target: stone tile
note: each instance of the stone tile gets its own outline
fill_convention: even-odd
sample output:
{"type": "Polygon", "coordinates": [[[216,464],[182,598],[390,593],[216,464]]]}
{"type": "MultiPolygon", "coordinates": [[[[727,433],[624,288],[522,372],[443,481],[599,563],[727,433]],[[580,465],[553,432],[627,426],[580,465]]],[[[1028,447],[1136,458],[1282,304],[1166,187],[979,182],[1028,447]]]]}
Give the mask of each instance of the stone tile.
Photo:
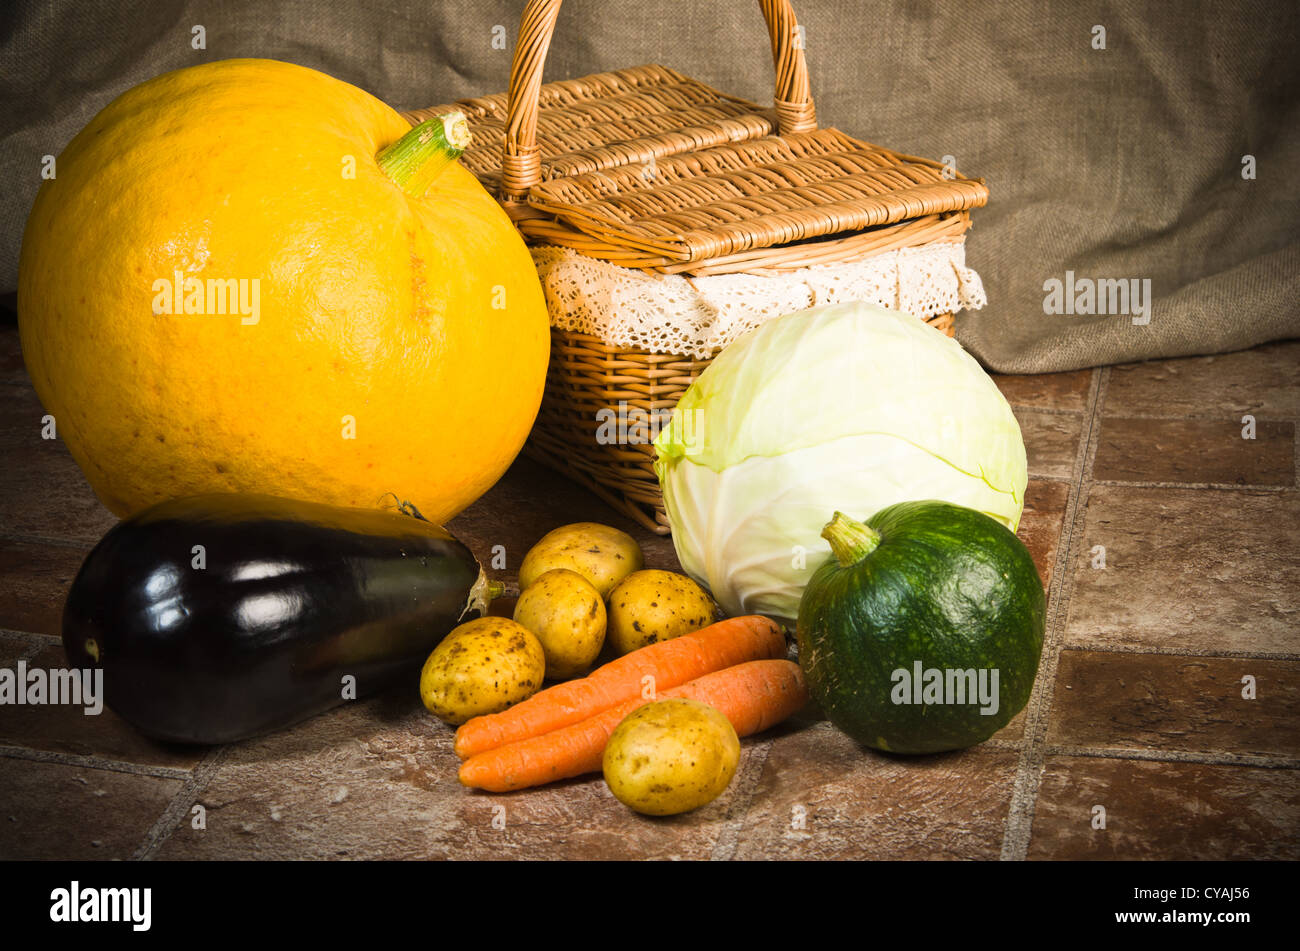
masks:
{"type": "Polygon", "coordinates": [[[1300,493],[1241,490],[1149,488],[1096,485],[1091,488],[1084,529],[1074,545],[1078,553],[1065,638],[1070,646],[1089,647],[1100,644],[1217,653],[1239,651],[1295,654],[1300,646],[1300,493]],[[1092,568],[1097,545],[1105,548],[1105,569],[1092,568]]]}
{"type": "Polygon", "coordinates": [[[1028,857],[1032,859],[1195,860],[1295,859],[1300,853],[1300,777],[1296,770],[1090,757],[1050,756],[1045,765],[1036,805],[1028,857]],[[1100,804],[1106,811],[1106,829],[1092,829],[1093,807],[1100,804]]]}
{"type": "Polygon", "coordinates": [[[1004,728],[994,735],[993,741],[1019,744],[1023,739],[1028,707],[1026,706],[1014,716],[1004,728]]]}
{"type": "Polygon", "coordinates": [[[45,411],[31,386],[4,386],[0,391],[0,448],[7,451],[19,447],[47,447],[57,442],[41,440],[42,421],[45,411]]]}
{"type": "Polygon", "coordinates": [[[1031,477],[1045,477],[1069,480],[1073,475],[1081,438],[1083,419],[1082,415],[1038,412],[1017,407],[1014,412],[1019,423],[1028,458],[1028,471],[1031,477]]]}
{"type": "Polygon", "coordinates": [[[1264,755],[1300,757],[1300,661],[1065,650],[1061,652],[1047,742],[1055,746],[1264,755]],[[1243,699],[1243,677],[1255,678],[1255,699],[1243,699]]]}
{"type": "MultiPolygon", "coordinates": [[[[27,634],[5,631],[0,631],[0,668],[15,669],[17,663],[21,660],[26,661],[43,648],[42,639],[27,634]]],[[[14,708],[3,707],[7,718],[14,708]]]]}
{"type": "Polygon", "coordinates": [[[1009,375],[993,374],[992,379],[1012,406],[1038,409],[1059,410],[1082,413],[1086,407],[1093,370],[1085,369],[1069,372],[1033,375],[1009,375]]]}
{"type": "Polygon", "coordinates": [[[42,419],[46,412],[28,386],[0,386],[0,451],[5,463],[0,469],[0,531],[7,535],[24,535],[95,543],[116,521],[115,517],[98,501],[62,440],[42,438],[42,419]]]}
{"type": "Polygon", "coordinates": [[[159,858],[430,858],[450,853],[449,830],[455,825],[448,806],[455,789],[454,771],[449,770],[450,740],[433,721],[416,715],[409,698],[383,698],[341,708],[275,734],[233,745],[197,801],[206,809],[206,828],[197,830],[184,821],[159,850],[159,858]]]}
{"type": "Polygon", "coordinates": [[[17,325],[0,320],[0,384],[29,384],[29,378],[22,358],[17,325]]]}
{"type": "Polygon", "coordinates": [[[39,542],[0,537],[0,607],[0,628],[60,636],[63,602],[89,547],[66,547],[39,542]]]}
{"type": "Polygon", "coordinates": [[[93,769],[0,756],[0,860],[117,860],[130,858],[182,785],[179,780],[93,769]]]}
{"type": "Polygon", "coordinates": [[[1025,543],[1033,558],[1045,590],[1049,589],[1055,564],[1069,498],[1070,487],[1067,483],[1043,481],[1031,478],[1027,486],[1025,502],[1017,535],[1025,543]]]}
{"type": "MultiPolygon", "coordinates": [[[[87,715],[83,706],[55,705],[44,704],[7,706],[0,721],[0,744],[33,750],[63,753],[145,765],[192,769],[202,757],[204,749],[160,744],[144,736],[105,706],[99,714],[87,715]]],[[[28,668],[61,669],[67,665],[62,643],[47,643],[25,657],[28,668]]],[[[12,669],[16,663],[15,659],[2,664],[12,669]]]]}
{"type": "Polygon", "coordinates": [[[60,445],[56,448],[17,450],[6,454],[7,467],[0,469],[0,520],[7,534],[81,542],[94,544],[118,521],[96,498],[67,450],[60,445]]]}
{"type": "Polygon", "coordinates": [[[95,543],[116,521],[115,517],[98,501],[63,442],[59,439],[47,440],[41,437],[43,410],[32,389],[21,386],[0,386],[0,449],[5,463],[0,469],[0,525],[6,535],[24,535],[95,543]]]}
{"type": "Polygon", "coordinates": [[[1239,420],[1246,412],[1263,419],[1300,419],[1300,340],[1278,342],[1235,353],[1148,362],[1112,367],[1102,412],[1109,415],[1201,416],[1239,420]]]}
{"type": "Polygon", "coordinates": [[[735,859],[997,859],[1019,755],[1013,751],[980,749],[920,757],[891,756],[864,749],[827,722],[778,728],[744,820],[735,859]]]}
{"type": "Polygon", "coordinates": [[[467,794],[460,810],[465,837],[457,858],[481,860],[536,858],[568,860],[700,860],[711,858],[728,818],[743,806],[745,797],[739,780],[746,775],[763,743],[760,739],[745,739],[737,778],[719,798],[697,810],[677,816],[649,817],[636,813],[616,801],[600,775],[508,795],[467,794]],[[494,828],[491,821],[495,814],[505,827],[494,828]]]}
{"type": "MultiPolygon", "coordinates": [[[[660,820],[635,815],[613,799],[599,776],[498,797],[466,789],[455,778],[459,762],[452,751],[452,730],[424,712],[413,690],[333,711],[288,731],[234,746],[198,801],[206,807],[206,829],[199,832],[184,822],[162,847],[160,858],[381,858],[388,859],[619,858],[708,858],[736,790],[692,814],[660,820]]],[[[746,743],[746,756],[753,755],[753,743],[746,743]]]]}
{"type": "Polygon", "coordinates": [[[1171,419],[1108,417],[1100,421],[1100,431],[1092,477],[1100,481],[1235,484],[1244,485],[1295,486],[1295,423],[1288,421],[1257,420],[1254,439],[1244,439],[1241,421],[1232,419],[1171,419]]]}

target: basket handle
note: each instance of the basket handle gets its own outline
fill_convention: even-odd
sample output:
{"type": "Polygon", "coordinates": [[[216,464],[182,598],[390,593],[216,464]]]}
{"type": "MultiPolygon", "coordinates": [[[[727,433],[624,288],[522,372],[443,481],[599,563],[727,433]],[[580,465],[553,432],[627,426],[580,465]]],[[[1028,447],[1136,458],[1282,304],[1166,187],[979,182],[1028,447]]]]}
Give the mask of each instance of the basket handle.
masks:
{"type": "MultiPolygon", "coordinates": [[[[522,202],[541,176],[540,150],[536,143],[536,132],[543,67],[562,0],[527,0],[511,65],[502,166],[502,199],[506,202],[522,202]]],[[[774,102],[780,133],[785,135],[816,130],[817,123],[802,45],[798,43],[797,22],[788,0],[758,0],[768,26],[776,75],[774,102]]]]}

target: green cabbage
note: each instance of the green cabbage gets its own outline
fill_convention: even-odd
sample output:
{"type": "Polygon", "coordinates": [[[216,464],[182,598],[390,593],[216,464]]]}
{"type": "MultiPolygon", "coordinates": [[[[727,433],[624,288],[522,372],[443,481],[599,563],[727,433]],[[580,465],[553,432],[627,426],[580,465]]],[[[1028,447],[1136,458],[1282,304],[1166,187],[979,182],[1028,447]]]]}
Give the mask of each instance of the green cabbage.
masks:
{"type": "Polygon", "coordinates": [[[878,510],[899,501],[936,499],[966,506],[991,515],[1014,531],[1019,522],[1027,479],[1026,455],[1018,424],[1006,400],[978,363],[953,340],[910,315],[859,302],[826,306],[774,319],[728,346],[683,395],[671,420],[656,437],[657,469],[679,561],[731,616],[758,612],[792,624],[805,583],[830,552],[819,532],[837,509],[864,521],[878,510]]]}

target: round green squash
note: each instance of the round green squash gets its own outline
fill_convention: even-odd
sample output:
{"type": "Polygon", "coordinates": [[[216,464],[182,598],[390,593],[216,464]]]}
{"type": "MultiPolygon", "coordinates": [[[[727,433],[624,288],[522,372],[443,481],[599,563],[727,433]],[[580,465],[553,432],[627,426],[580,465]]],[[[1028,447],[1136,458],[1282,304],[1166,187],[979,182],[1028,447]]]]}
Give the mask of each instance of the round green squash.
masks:
{"type": "Polygon", "coordinates": [[[1045,595],[1037,570],[1024,544],[1001,523],[975,510],[938,500],[899,503],[882,509],[864,524],[837,513],[821,534],[830,542],[834,555],[814,573],[801,598],[796,629],[800,661],[812,695],[835,725],[864,745],[884,751],[917,754],[964,748],[982,742],[1008,723],[1027,703],[1037,671],[1045,629],[1045,595]]]}

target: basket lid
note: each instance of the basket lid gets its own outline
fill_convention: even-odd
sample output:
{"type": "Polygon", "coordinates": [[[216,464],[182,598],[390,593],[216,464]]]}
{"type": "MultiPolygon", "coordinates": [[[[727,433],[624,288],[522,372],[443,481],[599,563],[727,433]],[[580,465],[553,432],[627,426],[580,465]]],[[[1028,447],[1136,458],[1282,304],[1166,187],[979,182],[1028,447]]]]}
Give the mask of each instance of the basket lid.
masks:
{"type": "MultiPolygon", "coordinates": [[[[522,233],[534,242],[560,245],[625,266],[671,272],[708,273],[844,259],[929,240],[958,240],[969,224],[969,210],[987,203],[988,191],[982,180],[968,178],[939,162],[898,153],[828,128],[778,135],[776,111],[721,92],[669,68],[653,64],[539,85],[536,127],[537,181],[527,191],[526,203],[503,202],[522,233]]],[[[508,138],[508,95],[503,93],[407,113],[412,123],[453,109],[465,113],[474,140],[460,160],[494,195],[502,193],[502,158],[508,138]]]]}
{"type": "MultiPolygon", "coordinates": [[[[777,129],[774,112],[749,101],[725,94],[665,66],[648,65],[546,83],[540,87],[536,137],[542,182],[618,166],[637,165],[682,152],[769,135],[777,129]]],[[[473,138],[460,160],[494,195],[500,193],[503,149],[507,136],[508,95],[501,93],[407,113],[413,123],[455,110],[465,113],[473,138]]]]}
{"type": "MultiPolygon", "coordinates": [[[[528,205],[560,222],[560,228],[531,225],[540,236],[596,257],[617,260],[629,249],[645,252],[638,266],[702,262],[763,248],[786,247],[812,239],[840,236],[922,218],[964,212],[987,203],[988,191],[983,182],[965,178],[938,162],[904,155],[850,137],[834,128],[783,136],[771,135],[632,166],[610,168],[541,182],[530,190],[528,205]]],[[[519,221],[527,234],[529,222],[519,221]]]]}

